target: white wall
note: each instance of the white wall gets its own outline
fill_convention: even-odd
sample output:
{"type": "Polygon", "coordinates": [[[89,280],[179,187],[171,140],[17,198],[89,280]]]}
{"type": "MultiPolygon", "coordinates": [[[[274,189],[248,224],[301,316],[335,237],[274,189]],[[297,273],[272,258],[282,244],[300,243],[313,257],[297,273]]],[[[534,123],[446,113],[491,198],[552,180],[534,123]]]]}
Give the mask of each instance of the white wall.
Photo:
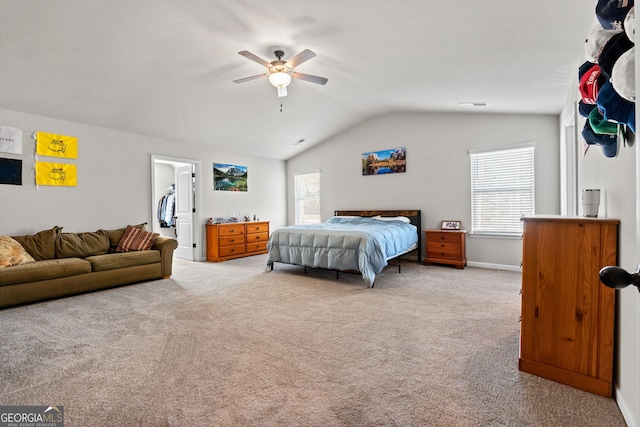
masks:
{"type": "MultiPolygon", "coordinates": [[[[423,229],[439,228],[443,219],[462,220],[463,227],[470,226],[470,170],[468,149],[531,141],[535,141],[536,183],[536,212],[543,214],[559,214],[559,117],[551,115],[441,114],[415,113],[397,113],[371,119],[287,161],[288,224],[294,222],[293,173],[321,170],[321,216],[324,221],[338,209],[422,209],[423,229]],[[405,146],[407,153],[407,173],[376,176],[361,176],[361,153],[388,149],[405,146]]],[[[467,241],[467,260],[472,262],[520,268],[522,240],[469,237],[467,241]]]]}
{"type": "MultiPolygon", "coordinates": [[[[82,124],[0,109],[0,124],[20,128],[24,131],[22,156],[0,153],[0,157],[23,159],[23,186],[0,185],[0,198],[2,205],[0,235],[19,235],[33,233],[57,225],[70,232],[91,231],[101,228],[117,228],[146,221],[151,224],[156,213],[151,211],[151,154],[195,159],[201,162],[202,206],[202,221],[215,216],[228,217],[237,212],[256,214],[263,220],[272,221],[271,227],[286,226],[285,162],[256,156],[244,155],[209,147],[205,136],[201,145],[192,145],[82,124]],[[60,160],[76,163],[78,172],[78,187],[35,187],[33,170],[35,142],[30,136],[37,131],[76,136],[79,140],[78,160],[60,160]],[[238,164],[248,167],[248,191],[242,193],[213,191],[213,162],[238,164]]],[[[202,249],[204,254],[205,228],[202,223],[202,249]]],[[[56,161],[55,159],[42,157],[41,161],[56,161]]]]}

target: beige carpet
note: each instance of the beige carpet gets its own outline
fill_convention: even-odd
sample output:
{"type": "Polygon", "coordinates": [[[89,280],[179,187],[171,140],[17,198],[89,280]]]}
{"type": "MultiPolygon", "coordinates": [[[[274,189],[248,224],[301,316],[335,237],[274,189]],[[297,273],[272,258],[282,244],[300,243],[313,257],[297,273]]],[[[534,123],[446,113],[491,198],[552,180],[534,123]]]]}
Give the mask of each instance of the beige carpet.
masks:
{"type": "Polygon", "coordinates": [[[64,405],[67,426],[623,426],[624,422],[614,401],[518,371],[519,273],[472,268],[464,270],[406,262],[401,272],[387,267],[372,290],[364,287],[361,277],[319,270],[304,274],[301,268],[277,264],[273,272],[265,271],[266,255],[213,264],[176,261],[172,278],[0,311],[0,405],[64,405]]]}

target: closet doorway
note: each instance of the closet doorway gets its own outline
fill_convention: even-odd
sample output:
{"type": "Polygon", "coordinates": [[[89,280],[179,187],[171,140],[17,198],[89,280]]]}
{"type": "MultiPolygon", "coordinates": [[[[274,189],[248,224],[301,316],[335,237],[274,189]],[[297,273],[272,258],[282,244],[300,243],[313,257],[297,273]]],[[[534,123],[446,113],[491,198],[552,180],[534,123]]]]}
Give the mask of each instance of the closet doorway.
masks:
{"type": "Polygon", "coordinates": [[[193,160],[156,155],[152,155],[151,160],[152,184],[152,213],[153,223],[152,230],[163,236],[177,238],[178,246],[174,254],[178,258],[196,261],[201,261],[201,249],[200,216],[200,188],[199,184],[200,168],[200,162],[193,160]]]}

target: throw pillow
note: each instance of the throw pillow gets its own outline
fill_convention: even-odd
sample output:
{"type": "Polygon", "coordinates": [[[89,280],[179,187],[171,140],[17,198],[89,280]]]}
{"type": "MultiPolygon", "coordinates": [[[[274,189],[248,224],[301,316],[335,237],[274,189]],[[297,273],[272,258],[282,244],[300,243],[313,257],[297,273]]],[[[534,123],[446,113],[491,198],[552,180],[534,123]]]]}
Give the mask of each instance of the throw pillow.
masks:
{"type": "Polygon", "coordinates": [[[69,258],[73,257],[84,258],[88,256],[106,254],[110,247],[110,241],[107,234],[103,229],[95,232],[69,233],[60,233],[56,243],[56,258],[69,258]]]}
{"type": "MultiPolygon", "coordinates": [[[[123,236],[126,230],[126,227],[112,230],[104,230],[107,234],[109,238],[110,242],[110,247],[109,252],[115,252],[119,243],[123,236]]],[[[140,224],[134,225],[132,226],[144,230],[146,230],[147,223],[145,222],[140,224]]],[[[101,229],[97,231],[102,231],[101,229]]]]}
{"type": "Polygon", "coordinates": [[[36,261],[54,259],[56,255],[55,250],[55,243],[63,228],[56,226],[51,229],[40,231],[34,235],[18,236],[12,236],[36,261]]]}
{"type": "Polygon", "coordinates": [[[127,226],[126,230],[118,245],[116,252],[124,252],[135,251],[148,250],[152,247],[159,235],[159,233],[148,232],[133,226],[127,226]]]}
{"type": "Polygon", "coordinates": [[[11,266],[35,262],[35,259],[14,239],[8,236],[0,236],[0,268],[10,267],[11,266]]]}

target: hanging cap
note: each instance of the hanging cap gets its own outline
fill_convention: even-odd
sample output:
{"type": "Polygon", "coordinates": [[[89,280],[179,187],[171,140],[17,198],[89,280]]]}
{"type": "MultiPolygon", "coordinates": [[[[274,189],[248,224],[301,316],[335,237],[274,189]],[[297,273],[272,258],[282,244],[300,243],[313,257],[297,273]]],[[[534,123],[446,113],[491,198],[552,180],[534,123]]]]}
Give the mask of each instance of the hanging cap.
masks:
{"type": "Polygon", "coordinates": [[[622,29],[624,20],[628,12],[634,5],[634,0],[598,0],[595,10],[596,16],[603,28],[608,29],[622,29]]]}
{"type": "Polygon", "coordinates": [[[599,58],[605,45],[611,37],[623,31],[621,30],[608,30],[601,27],[600,25],[596,24],[591,30],[585,42],[585,57],[589,62],[598,63],[599,58]]]}
{"type": "Polygon", "coordinates": [[[613,87],[620,96],[628,101],[635,102],[636,98],[635,69],[635,46],[621,55],[615,63],[612,70],[612,74],[610,80],[613,87]]]}

